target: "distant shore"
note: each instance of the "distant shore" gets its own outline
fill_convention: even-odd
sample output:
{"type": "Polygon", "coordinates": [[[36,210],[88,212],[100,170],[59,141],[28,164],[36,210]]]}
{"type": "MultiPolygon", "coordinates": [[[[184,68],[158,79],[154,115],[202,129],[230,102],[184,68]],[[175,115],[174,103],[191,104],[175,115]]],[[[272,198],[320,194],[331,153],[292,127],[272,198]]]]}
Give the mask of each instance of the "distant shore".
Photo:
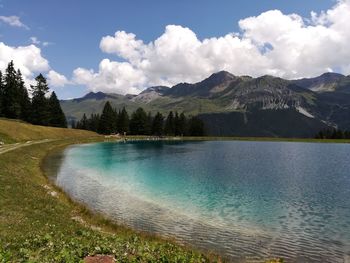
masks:
{"type": "Polygon", "coordinates": [[[154,136],[138,135],[116,136],[107,136],[103,137],[105,141],[123,141],[127,140],[131,141],[136,140],[145,140],[150,141],[155,140],[153,141],[162,140],[173,140],[196,141],[250,141],[265,142],[263,141],[270,142],[295,142],[316,143],[350,143],[350,139],[325,139],[303,138],[291,138],[269,137],[244,137],[224,136],[220,137],[214,136],[201,136],[197,137],[189,136],[154,136]]]}

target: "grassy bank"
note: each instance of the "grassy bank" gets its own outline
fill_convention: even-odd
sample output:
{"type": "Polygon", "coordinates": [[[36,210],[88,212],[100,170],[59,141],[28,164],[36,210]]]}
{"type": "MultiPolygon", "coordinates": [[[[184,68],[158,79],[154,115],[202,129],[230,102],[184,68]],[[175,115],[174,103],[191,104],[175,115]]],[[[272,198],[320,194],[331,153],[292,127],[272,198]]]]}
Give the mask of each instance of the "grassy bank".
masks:
{"type": "Polygon", "coordinates": [[[77,139],[81,139],[95,137],[99,137],[98,135],[92,132],[81,130],[76,130],[60,128],[45,127],[41,126],[31,125],[21,121],[17,120],[11,120],[0,118],[0,141],[7,143],[23,142],[31,140],[54,139],[68,139],[72,138],[77,139]]]}
{"type": "Polygon", "coordinates": [[[85,208],[73,203],[62,193],[49,183],[40,168],[41,159],[49,152],[55,149],[64,147],[70,144],[101,140],[101,137],[89,132],[50,128],[29,125],[24,123],[6,120],[0,120],[0,138],[6,142],[19,142],[42,139],[57,139],[37,144],[24,146],[0,155],[0,262],[79,262],[87,255],[103,254],[114,255],[118,262],[216,262],[218,258],[206,256],[192,250],[163,239],[145,234],[137,233],[124,227],[111,224],[107,219],[91,214],[85,208]]]}

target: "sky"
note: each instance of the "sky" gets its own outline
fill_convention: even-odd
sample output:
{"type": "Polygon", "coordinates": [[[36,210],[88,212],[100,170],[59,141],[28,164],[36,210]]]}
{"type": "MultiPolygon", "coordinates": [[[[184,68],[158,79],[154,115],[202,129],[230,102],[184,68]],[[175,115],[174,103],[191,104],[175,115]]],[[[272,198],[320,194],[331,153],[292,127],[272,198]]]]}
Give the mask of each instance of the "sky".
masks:
{"type": "Polygon", "coordinates": [[[99,91],[123,94],[131,93],[136,94],[148,87],[158,85],[171,86],[181,82],[197,82],[220,70],[226,70],[236,75],[249,75],[255,77],[268,74],[289,79],[317,76],[325,72],[338,72],[346,75],[350,73],[350,0],[297,0],[293,1],[281,0],[224,0],[220,1],[196,0],[150,0],[146,1],[126,0],[103,1],[83,0],[0,0],[0,70],[4,71],[9,61],[13,60],[16,67],[20,68],[28,86],[34,83],[34,78],[41,72],[47,77],[50,86],[61,99],[80,97],[90,91],[99,91]]]}

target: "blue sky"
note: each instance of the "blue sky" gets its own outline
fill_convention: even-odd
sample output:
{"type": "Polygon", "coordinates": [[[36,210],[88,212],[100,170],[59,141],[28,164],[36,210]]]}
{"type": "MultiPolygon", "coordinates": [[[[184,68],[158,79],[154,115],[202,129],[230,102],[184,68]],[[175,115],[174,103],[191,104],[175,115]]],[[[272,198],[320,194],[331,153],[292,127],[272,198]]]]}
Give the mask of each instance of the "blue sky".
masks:
{"type": "MultiPolygon", "coordinates": [[[[16,15],[25,26],[12,26],[4,21],[0,22],[0,41],[9,47],[28,46],[33,42],[32,37],[36,37],[35,45],[40,49],[42,57],[48,61],[50,68],[69,79],[73,77],[73,71],[78,68],[91,69],[98,73],[99,62],[106,58],[111,61],[128,62],[129,58],[112,52],[103,52],[100,47],[101,39],[106,36],[114,36],[115,31],[124,31],[136,35],[136,39],[142,40],[144,44],[154,41],[163,34],[167,25],[178,25],[184,28],[189,28],[200,41],[214,37],[218,38],[234,32],[242,32],[242,28],[237,24],[240,20],[253,16],[257,16],[269,10],[279,9],[283,14],[297,13],[301,18],[310,19],[310,12],[314,11],[319,14],[323,10],[327,10],[335,6],[336,1],[326,0],[291,1],[283,0],[279,1],[275,0],[260,1],[256,0],[234,1],[230,0],[224,1],[183,0],[175,1],[160,0],[140,1],[131,0],[127,1],[106,1],[62,0],[58,1],[38,0],[0,0],[0,16],[7,17],[16,15]]],[[[61,98],[75,97],[85,94],[88,89],[97,91],[100,87],[90,87],[81,81],[68,83],[63,87],[53,87],[61,98]]],[[[150,84],[157,84],[148,80],[135,85],[134,91],[150,84]]],[[[100,90],[113,91],[113,87],[109,89],[101,87],[100,90]]],[[[174,84],[168,78],[167,83],[174,84]]],[[[185,77],[184,81],[192,79],[185,77]]],[[[174,76],[173,81],[178,80],[174,76]]],[[[137,67],[131,63],[133,68],[137,67]]],[[[162,79],[167,79],[163,75],[162,79]]]]}

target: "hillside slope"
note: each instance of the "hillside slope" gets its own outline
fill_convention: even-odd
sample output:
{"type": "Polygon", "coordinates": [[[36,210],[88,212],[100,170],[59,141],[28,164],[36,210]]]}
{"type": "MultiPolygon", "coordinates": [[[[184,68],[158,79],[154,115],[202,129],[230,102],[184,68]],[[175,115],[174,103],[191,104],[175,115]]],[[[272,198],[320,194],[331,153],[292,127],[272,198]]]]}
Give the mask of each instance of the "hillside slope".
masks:
{"type": "Polygon", "coordinates": [[[71,129],[50,127],[34,125],[30,124],[20,121],[0,118],[0,140],[6,143],[15,142],[22,142],[31,140],[54,139],[84,138],[98,136],[96,133],[88,131],[71,129]]]}

